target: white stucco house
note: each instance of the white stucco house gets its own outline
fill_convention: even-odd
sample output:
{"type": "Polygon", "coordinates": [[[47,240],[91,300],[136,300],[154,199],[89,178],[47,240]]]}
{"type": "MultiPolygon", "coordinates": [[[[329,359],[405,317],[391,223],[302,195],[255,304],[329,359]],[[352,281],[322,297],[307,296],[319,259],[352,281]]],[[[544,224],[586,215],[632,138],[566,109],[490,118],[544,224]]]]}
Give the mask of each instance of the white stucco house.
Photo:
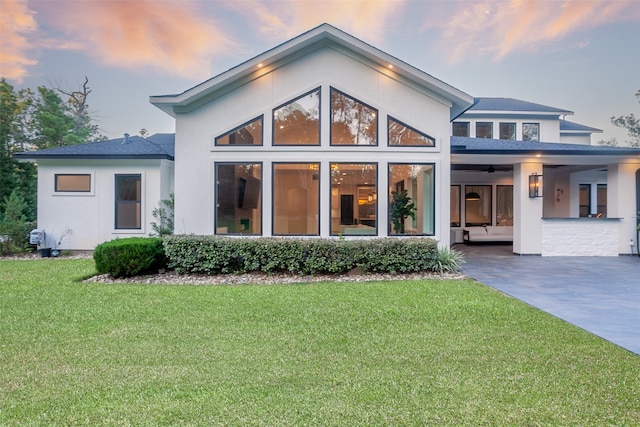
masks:
{"type": "Polygon", "coordinates": [[[38,227],[47,230],[72,230],[61,248],[88,249],[103,241],[119,237],[150,234],[151,211],[173,191],[175,195],[175,232],[181,234],[210,234],[236,236],[286,236],[364,238],[371,236],[430,236],[443,246],[464,241],[506,240],[513,243],[514,254],[557,255],[617,255],[630,253],[630,239],[636,239],[636,213],[640,208],[640,149],[592,146],[591,134],[600,130],[567,121],[570,111],[508,98],[475,98],[325,23],[180,94],[150,97],[151,103],[175,118],[176,135],[155,135],[145,139],[137,137],[17,154],[18,158],[38,162],[38,227]],[[415,206],[415,218],[408,217],[399,229],[391,219],[392,195],[406,192],[415,206]]]}

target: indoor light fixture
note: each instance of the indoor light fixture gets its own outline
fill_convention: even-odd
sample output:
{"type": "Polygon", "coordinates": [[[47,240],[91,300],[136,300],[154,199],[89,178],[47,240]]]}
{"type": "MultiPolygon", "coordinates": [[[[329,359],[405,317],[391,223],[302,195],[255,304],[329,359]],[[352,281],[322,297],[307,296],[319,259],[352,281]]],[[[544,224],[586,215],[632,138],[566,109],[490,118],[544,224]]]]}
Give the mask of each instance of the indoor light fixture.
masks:
{"type": "Polygon", "coordinates": [[[529,197],[531,198],[542,197],[543,193],[542,188],[542,175],[539,175],[535,172],[529,176],[529,197]]]}
{"type": "Polygon", "coordinates": [[[480,200],[480,195],[476,192],[472,191],[468,193],[466,193],[465,198],[465,200],[469,201],[480,200]]]}

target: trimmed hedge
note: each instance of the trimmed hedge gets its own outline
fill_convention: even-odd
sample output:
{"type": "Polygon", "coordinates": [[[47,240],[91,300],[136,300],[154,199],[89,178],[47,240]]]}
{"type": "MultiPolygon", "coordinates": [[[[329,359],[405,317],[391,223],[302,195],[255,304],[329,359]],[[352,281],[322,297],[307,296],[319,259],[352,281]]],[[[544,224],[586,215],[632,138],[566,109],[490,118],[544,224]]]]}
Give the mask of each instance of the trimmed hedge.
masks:
{"type": "Polygon", "coordinates": [[[167,267],[167,261],[164,251],[162,239],[158,238],[135,237],[131,238],[118,239],[102,243],[95,248],[93,256],[96,264],[96,269],[99,274],[109,274],[114,277],[128,277],[143,274],[157,273],[161,269],[167,267]]]}
{"type": "Polygon", "coordinates": [[[168,267],[181,274],[193,273],[210,274],[219,274],[257,272],[273,273],[285,272],[303,275],[332,274],[346,273],[356,267],[368,272],[386,272],[390,273],[428,271],[438,271],[438,249],[436,240],[425,238],[386,238],[355,240],[275,238],[238,238],[215,236],[165,236],[164,243],[165,252],[169,260],[168,267]]]}

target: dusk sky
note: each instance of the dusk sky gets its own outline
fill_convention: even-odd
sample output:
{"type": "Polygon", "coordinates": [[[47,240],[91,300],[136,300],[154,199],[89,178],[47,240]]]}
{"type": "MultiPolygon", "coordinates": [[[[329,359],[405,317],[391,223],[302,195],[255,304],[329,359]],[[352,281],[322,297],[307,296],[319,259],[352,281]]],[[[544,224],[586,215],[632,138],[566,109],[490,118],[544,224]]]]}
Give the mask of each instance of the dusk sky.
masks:
{"type": "Polygon", "coordinates": [[[610,117],[640,112],[640,104],[634,94],[640,89],[640,0],[373,0],[185,0],[0,0],[0,75],[17,89],[42,85],[72,89],[79,88],[87,75],[92,92],[88,104],[104,135],[114,139],[126,132],[136,135],[142,127],[153,133],[174,131],[173,119],[148,103],[149,96],[179,93],[318,25],[326,22],[475,97],[510,97],[573,111],[568,120],[605,130],[603,134],[594,134],[593,141],[615,137],[622,143],[627,133],[610,125],[610,117]]]}

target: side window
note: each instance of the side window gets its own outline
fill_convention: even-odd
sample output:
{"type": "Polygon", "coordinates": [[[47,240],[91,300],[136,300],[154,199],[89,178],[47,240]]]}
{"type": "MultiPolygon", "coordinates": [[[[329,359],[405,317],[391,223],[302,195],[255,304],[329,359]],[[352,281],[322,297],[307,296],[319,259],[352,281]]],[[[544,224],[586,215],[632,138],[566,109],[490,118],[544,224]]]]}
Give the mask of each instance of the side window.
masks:
{"type": "Polygon", "coordinates": [[[377,130],[378,124],[377,118],[378,114],[377,110],[336,89],[331,88],[331,145],[361,145],[374,146],[378,144],[377,130]]]}
{"type": "Polygon", "coordinates": [[[215,139],[215,145],[263,145],[263,117],[261,116],[215,139]]]}
{"type": "Polygon", "coordinates": [[[273,145],[320,145],[320,87],[287,103],[273,110],[273,145]]]}
{"type": "Polygon", "coordinates": [[[434,164],[409,164],[389,163],[389,190],[388,194],[389,206],[388,210],[389,214],[388,227],[389,235],[433,235],[435,231],[435,197],[434,164]]]}
{"type": "Polygon", "coordinates": [[[499,139],[504,140],[515,140],[516,138],[516,123],[500,123],[499,126],[499,133],[500,131],[499,139]]]}
{"type": "Polygon", "coordinates": [[[435,147],[435,139],[391,117],[388,117],[388,146],[420,146],[435,147]]]}
{"type": "Polygon", "coordinates": [[[54,184],[55,192],[76,192],[80,193],[85,192],[91,192],[91,174],[55,174],[54,184]]]}
{"type": "Polygon", "coordinates": [[[115,177],[115,229],[141,229],[141,174],[117,174],[115,177]]]}

